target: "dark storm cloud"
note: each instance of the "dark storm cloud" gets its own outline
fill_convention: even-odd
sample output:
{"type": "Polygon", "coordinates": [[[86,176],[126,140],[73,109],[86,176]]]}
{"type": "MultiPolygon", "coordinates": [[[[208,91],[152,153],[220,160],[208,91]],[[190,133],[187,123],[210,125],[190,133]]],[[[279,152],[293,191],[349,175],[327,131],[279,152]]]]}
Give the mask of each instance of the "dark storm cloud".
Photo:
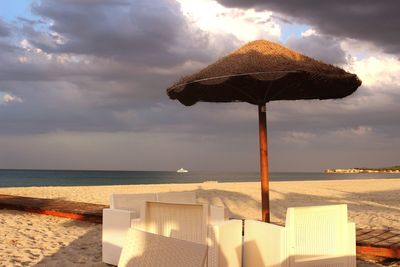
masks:
{"type": "Polygon", "coordinates": [[[181,13],[179,4],[174,1],[162,0],[157,2],[149,1],[58,1],[41,1],[39,5],[34,5],[33,10],[38,17],[28,20],[20,18],[16,33],[18,42],[13,44],[10,40],[0,47],[0,56],[3,60],[0,66],[0,91],[11,93],[23,99],[23,103],[12,103],[0,106],[0,120],[3,126],[0,130],[1,134],[43,133],[62,130],[71,131],[146,131],[169,124],[172,118],[165,113],[169,110],[160,110],[157,106],[159,102],[169,102],[165,92],[165,88],[186,73],[190,72],[236,46],[237,39],[230,34],[215,36],[224,44],[219,47],[210,42],[209,34],[196,27],[181,13]]]}
{"type": "MultiPolygon", "coordinates": [[[[100,80],[115,81],[114,86],[120,85],[125,88],[130,85],[132,94],[139,91],[143,94],[153,95],[158,90],[163,90],[167,85],[193,69],[195,65],[203,65],[220,55],[234,48],[237,42],[236,38],[229,34],[217,36],[221,43],[218,47],[210,42],[209,34],[201,30],[194,25],[182,14],[178,3],[171,0],[149,1],[140,0],[130,1],[66,1],[41,1],[41,5],[33,5],[33,11],[40,16],[39,21],[46,20],[50,22],[49,31],[40,31],[30,23],[25,23],[22,29],[22,34],[35,48],[39,48],[47,54],[74,56],[83,60],[62,65],[57,62],[47,62],[38,67],[49,67],[41,73],[54,73],[46,76],[58,79],[63,76],[72,76],[71,82],[78,83],[84,88],[97,87],[96,81],[100,80]],[[178,66],[186,62],[190,63],[185,68],[181,68],[175,71],[171,68],[178,66]],[[90,77],[90,81],[82,81],[83,76],[90,77]],[[85,60],[90,63],[84,65],[85,60]],[[157,72],[154,68],[162,71],[157,72]]],[[[118,92],[118,87],[113,89],[118,92]]]]}
{"type": "Polygon", "coordinates": [[[257,0],[219,0],[217,1],[226,6],[233,7],[266,9],[287,15],[297,22],[309,24],[316,28],[320,31],[327,34],[339,37],[347,37],[366,41],[370,41],[381,47],[388,53],[400,53],[400,16],[397,14],[400,9],[400,2],[396,0],[381,1],[369,0],[362,1],[358,0],[320,1],[309,0],[299,1],[294,0],[284,1],[273,0],[269,1],[257,0]]]}
{"type": "Polygon", "coordinates": [[[138,64],[162,66],[178,64],[187,59],[186,55],[190,54],[193,60],[210,60],[209,54],[204,52],[199,48],[208,46],[207,34],[199,30],[192,32],[185,17],[181,13],[179,3],[170,0],[152,1],[137,0],[135,1],[100,2],[95,4],[90,4],[84,1],[42,1],[40,5],[33,6],[33,10],[35,14],[53,21],[49,29],[62,35],[66,40],[64,44],[49,45],[45,34],[30,33],[32,43],[43,50],[54,53],[70,53],[113,58],[119,60],[133,61],[138,64]]]}

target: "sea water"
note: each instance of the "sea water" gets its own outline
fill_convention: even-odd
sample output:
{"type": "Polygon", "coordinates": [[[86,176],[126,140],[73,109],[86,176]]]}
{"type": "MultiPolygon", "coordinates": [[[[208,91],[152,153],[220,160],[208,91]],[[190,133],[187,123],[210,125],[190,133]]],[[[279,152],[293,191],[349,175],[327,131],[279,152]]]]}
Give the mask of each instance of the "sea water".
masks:
{"type": "MultiPolygon", "coordinates": [[[[112,185],[143,184],[187,183],[199,183],[207,181],[230,182],[248,182],[259,181],[259,172],[214,172],[196,171],[185,173],[178,173],[175,171],[116,171],[94,170],[18,170],[2,169],[0,172],[0,187],[46,186],[57,186],[112,185]]],[[[400,174],[378,173],[337,174],[328,174],[321,172],[270,172],[270,181],[297,181],[320,180],[335,180],[389,178],[400,178],[400,174]]]]}

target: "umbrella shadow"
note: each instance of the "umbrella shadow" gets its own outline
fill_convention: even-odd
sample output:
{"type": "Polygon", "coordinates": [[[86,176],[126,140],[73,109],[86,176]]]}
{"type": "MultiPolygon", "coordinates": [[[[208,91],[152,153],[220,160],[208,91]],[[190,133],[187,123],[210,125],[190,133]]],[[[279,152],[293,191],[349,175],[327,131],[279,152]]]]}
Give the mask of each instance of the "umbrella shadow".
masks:
{"type": "Polygon", "coordinates": [[[243,212],[248,206],[253,207],[256,209],[261,209],[261,202],[248,195],[242,193],[223,190],[217,189],[204,189],[199,186],[196,190],[192,190],[195,192],[199,202],[214,205],[220,206],[224,206],[228,212],[228,217],[232,219],[236,218],[239,219],[244,219],[243,212]]]}
{"type": "Polygon", "coordinates": [[[340,194],[328,196],[323,196],[299,193],[295,192],[283,193],[273,189],[269,191],[280,195],[280,199],[272,199],[270,202],[271,209],[274,221],[279,222],[280,225],[285,222],[287,208],[291,207],[310,206],[324,205],[347,204],[349,213],[349,220],[356,221],[357,216],[366,216],[370,218],[370,228],[384,228],[389,229],[393,228],[390,224],[392,220],[395,220],[396,216],[400,215],[400,207],[399,200],[400,190],[369,191],[367,192],[349,192],[342,190],[335,190],[340,192],[340,194]],[[373,223],[374,217],[384,218],[389,224],[379,225],[383,221],[373,223]]]}
{"type": "MultiPolygon", "coordinates": [[[[348,204],[349,220],[357,222],[364,227],[380,229],[395,229],[398,224],[398,217],[400,213],[400,207],[399,200],[400,190],[396,189],[392,190],[357,192],[351,192],[343,190],[337,190],[339,194],[326,195],[322,196],[295,192],[282,192],[272,188],[270,191],[272,197],[270,201],[271,217],[272,222],[280,225],[285,224],[287,208],[292,207],[310,206],[344,204],[348,204]]],[[[227,209],[229,218],[246,219],[261,219],[261,203],[260,198],[256,198],[244,193],[218,189],[206,188],[198,187],[197,189],[185,191],[188,192],[195,192],[198,200],[201,203],[223,206],[227,209]]]]}

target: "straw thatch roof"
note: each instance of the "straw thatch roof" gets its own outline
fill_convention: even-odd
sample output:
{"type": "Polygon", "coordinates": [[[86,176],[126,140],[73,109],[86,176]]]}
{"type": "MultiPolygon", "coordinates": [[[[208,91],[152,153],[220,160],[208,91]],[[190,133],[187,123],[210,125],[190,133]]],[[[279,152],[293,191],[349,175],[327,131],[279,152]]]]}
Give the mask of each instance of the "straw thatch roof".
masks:
{"type": "Polygon", "coordinates": [[[184,78],[166,90],[171,99],[177,99],[185,105],[190,106],[199,101],[210,102],[228,102],[241,101],[256,104],[264,104],[269,101],[280,100],[315,99],[322,99],[341,98],[351,94],[360,86],[361,82],[356,75],[348,73],[339,68],[313,59],[275,43],[263,40],[257,40],[249,43],[205,68],[199,72],[184,78]]]}

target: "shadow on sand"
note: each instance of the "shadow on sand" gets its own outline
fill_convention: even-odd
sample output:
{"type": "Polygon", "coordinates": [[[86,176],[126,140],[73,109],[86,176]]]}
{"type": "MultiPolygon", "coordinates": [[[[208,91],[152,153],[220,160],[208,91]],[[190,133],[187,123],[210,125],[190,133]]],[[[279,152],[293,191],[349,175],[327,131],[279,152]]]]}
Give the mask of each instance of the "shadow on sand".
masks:
{"type": "MultiPolygon", "coordinates": [[[[340,192],[342,197],[336,196],[318,196],[293,192],[283,193],[272,189],[271,193],[280,195],[280,199],[271,199],[270,205],[272,213],[273,222],[281,224],[285,221],[287,207],[318,205],[325,205],[342,203],[348,204],[349,212],[355,216],[359,213],[370,213],[378,208],[381,214],[394,214],[393,218],[400,214],[400,206],[398,200],[400,194],[400,190],[392,190],[354,193],[348,192],[344,189],[340,192]]],[[[101,262],[101,225],[78,221],[70,220],[62,224],[67,232],[69,227],[87,227],[87,223],[91,225],[86,233],[73,241],[69,245],[62,247],[55,253],[42,259],[36,266],[53,266],[65,264],[65,260],[78,264],[87,264],[91,266],[109,266],[101,262]]],[[[249,206],[253,209],[260,210],[261,206],[260,200],[243,193],[222,190],[220,189],[205,189],[200,187],[195,190],[188,190],[196,193],[200,202],[227,206],[230,218],[242,218],[242,214],[241,206],[246,203],[242,208],[246,210],[249,206]]],[[[388,226],[384,226],[381,228],[388,228],[388,226]]]]}

